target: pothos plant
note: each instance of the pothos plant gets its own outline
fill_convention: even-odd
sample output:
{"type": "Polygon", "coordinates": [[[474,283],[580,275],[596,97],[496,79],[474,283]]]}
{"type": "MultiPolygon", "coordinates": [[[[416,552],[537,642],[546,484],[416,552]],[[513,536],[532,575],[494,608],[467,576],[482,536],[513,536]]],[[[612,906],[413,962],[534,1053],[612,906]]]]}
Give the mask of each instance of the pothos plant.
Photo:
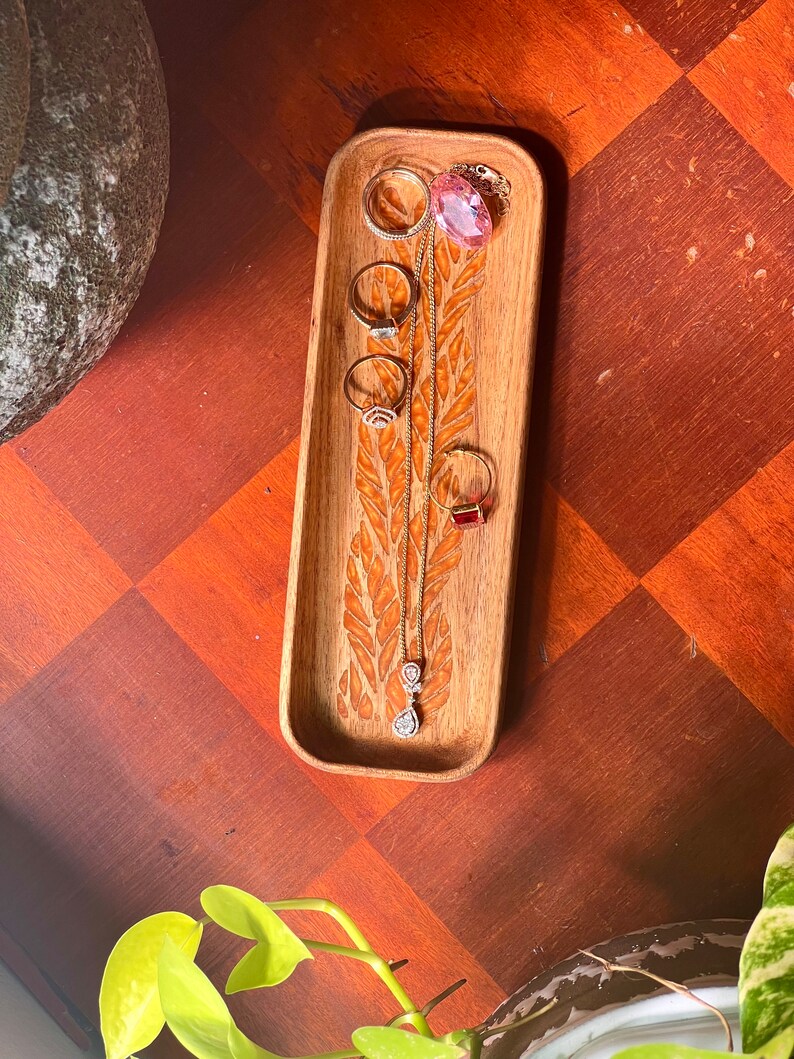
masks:
{"type": "MultiPolygon", "coordinates": [[[[146,918],[129,929],[114,947],[106,966],[100,994],[101,1027],[108,1059],[127,1059],[151,1043],[166,1025],[195,1059],[282,1059],[247,1038],[235,1023],[221,994],[194,962],[204,928],[212,924],[253,943],[232,971],[225,985],[226,994],[278,985],[291,975],[299,963],[321,953],[367,963],[389,989],[401,1011],[385,1026],[367,1026],[352,1032],[351,1046],[303,1059],[478,1059],[486,1037],[514,1029],[549,1010],[550,1003],[511,1023],[488,1029],[484,1024],[436,1036],[427,1022],[431,1009],[464,982],[457,982],[420,1008],[406,992],[395,975],[399,967],[376,953],[351,918],[338,906],[327,900],[299,899],[265,903],[234,886],[212,886],[200,895],[205,916],[198,920],[179,912],[164,912],[146,918]],[[317,912],[331,917],[348,935],[350,947],[298,937],[277,913],[289,910],[317,912]]],[[[736,1055],[727,1018],[689,990],[645,971],[600,960],[610,971],[643,974],[706,1005],[718,1015],[726,1031],[726,1051],[710,1051],[676,1044],[652,1043],[622,1050],[613,1059],[794,1059],[794,824],[781,837],[769,861],[764,882],[763,905],[746,938],[740,960],[739,992],[743,1053],[736,1055]]]]}
{"type": "MultiPolygon", "coordinates": [[[[199,899],[205,915],[199,920],[181,912],[161,912],[136,923],[118,940],[107,961],[100,992],[100,1018],[107,1059],[127,1059],[153,1042],[165,1025],[195,1059],[283,1059],[249,1039],[236,1025],[221,994],[195,962],[204,928],[213,925],[253,943],[230,973],[224,989],[227,994],[276,986],[286,980],[301,962],[323,954],[360,961],[369,966],[391,992],[400,1011],[387,1025],[358,1028],[352,1035],[351,1046],[302,1059],[458,1059],[478,1059],[484,1041],[489,1035],[506,1032],[504,1026],[490,1031],[485,1024],[435,1036],[427,1020],[433,1007],[466,981],[461,979],[420,1008],[406,992],[395,973],[403,963],[391,963],[376,953],[350,916],[334,903],[320,899],[293,899],[266,903],[236,887],[217,885],[204,890],[199,899]],[[300,938],[277,913],[290,910],[316,912],[332,917],[352,943],[348,946],[300,938]]],[[[516,1027],[543,1013],[538,1011],[510,1025],[516,1027]]]]}
{"type": "MultiPolygon", "coordinates": [[[[762,908],[753,922],[742,947],[738,988],[743,1055],[758,1059],[790,1059],[794,1054],[794,825],[790,825],[780,838],[769,860],[764,880],[762,908]]],[[[734,1051],[729,1025],[724,1016],[719,1014],[727,1035],[727,1050],[722,1052],[664,1043],[635,1046],[622,1051],[613,1059],[739,1059],[734,1051]]],[[[690,992],[682,987],[657,979],[677,991],[690,992]]],[[[610,969],[629,971],[626,967],[609,965],[610,969]]]]}

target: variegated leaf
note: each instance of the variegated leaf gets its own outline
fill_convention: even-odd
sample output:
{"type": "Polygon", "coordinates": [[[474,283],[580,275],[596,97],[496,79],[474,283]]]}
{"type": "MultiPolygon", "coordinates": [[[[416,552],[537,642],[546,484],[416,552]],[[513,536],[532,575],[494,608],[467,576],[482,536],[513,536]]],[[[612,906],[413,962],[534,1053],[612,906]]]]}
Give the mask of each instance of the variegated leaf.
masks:
{"type": "Polygon", "coordinates": [[[765,878],[763,906],[753,923],[744,944],[740,962],[739,994],[743,1040],[746,1049],[757,1049],[783,1031],[794,1026],[794,824],[781,836],[770,858],[765,878]]]}

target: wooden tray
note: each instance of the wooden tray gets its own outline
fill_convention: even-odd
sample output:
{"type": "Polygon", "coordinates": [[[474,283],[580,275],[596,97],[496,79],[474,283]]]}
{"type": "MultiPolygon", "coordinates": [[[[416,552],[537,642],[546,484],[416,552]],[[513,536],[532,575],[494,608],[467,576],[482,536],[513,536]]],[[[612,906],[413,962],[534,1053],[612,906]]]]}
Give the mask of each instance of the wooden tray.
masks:
{"type": "MultiPolygon", "coordinates": [[[[534,159],[512,141],[491,134],[381,128],[354,137],[335,154],[326,177],[319,240],[286,613],[280,700],[281,727],[288,743],[303,760],[328,771],[428,781],[456,780],[470,774],[488,758],[497,741],[507,663],[533,366],[545,209],[542,177],[534,159]],[[506,175],[512,186],[510,214],[496,221],[494,236],[483,251],[461,251],[437,232],[437,267],[439,275],[437,453],[459,442],[486,455],[496,474],[493,504],[486,526],[460,531],[432,505],[424,613],[427,662],[420,701],[421,732],[403,741],[392,733],[391,720],[406,704],[398,676],[399,555],[404,469],[404,414],[382,431],[363,426],[343,397],[342,382],[348,365],[368,351],[392,352],[407,359],[408,323],[402,326],[398,342],[376,343],[347,310],[348,282],[363,264],[394,259],[411,268],[420,236],[406,242],[388,242],[367,231],[360,198],[368,179],[386,166],[404,165],[428,179],[458,161],[487,165],[506,175]]],[[[416,467],[423,467],[427,387],[414,403],[416,467]]],[[[417,384],[427,379],[427,358],[418,353],[417,384]]],[[[412,512],[420,511],[420,475],[415,473],[412,512]]]]}

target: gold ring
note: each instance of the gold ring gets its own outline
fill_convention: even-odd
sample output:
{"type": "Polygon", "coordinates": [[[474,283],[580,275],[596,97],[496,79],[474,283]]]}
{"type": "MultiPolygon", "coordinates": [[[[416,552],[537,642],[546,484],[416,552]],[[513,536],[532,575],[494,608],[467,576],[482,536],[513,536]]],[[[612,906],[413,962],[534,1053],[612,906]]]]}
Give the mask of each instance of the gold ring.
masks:
{"type": "Polygon", "coordinates": [[[383,354],[371,354],[360,358],[353,363],[346,372],[343,384],[344,395],[350,405],[362,414],[362,422],[377,429],[382,429],[395,420],[398,412],[405,400],[408,387],[408,378],[405,366],[398,358],[383,354]],[[354,373],[361,365],[371,361],[384,361],[396,367],[399,371],[402,378],[402,388],[395,403],[391,406],[383,405],[375,403],[368,406],[363,406],[355,401],[350,392],[350,384],[354,373]]]}
{"type": "Polygon", "coordinates": [[[482,506],[491,491],[493,479],[491,468],[484,458],[479,454],[471,450],[460,447],[456,447],[440,454],[436,461],[443,463],[449,456],[457,454],[468,456],[476,460],[485,468],[487,475],[487,482],[484,490],[478,500],[462,504],[447,505],[438,500],[433,491],[432,484],[435,473],[431,475],[430,483],[428,489],[429,494],[436,506],[450,514],[452,522],[461,529],[471,528],[483,524],[486,520],[485,513],[482,506]]]}
{"type": "Polygon", "coordinates": [[[394,262],[380,261],[362,267],[352,279],[348,289],[348,306],[355,319],[368,328],[372,337],[377,340],[397,337],[398,328],[410,316],[416,302],[417,290],[413,275],[404,267],[394,262]],[[408,284],[409,294],[407,303],[403,310],[395,317],[377,318],[368,317],[361,308],[357,293],[357,287],[360,279],[370,271],[378,268],[389,269],[399,274],[408,284]]]}
{"type": "Polygon", "coordinates": [[[369,180],[363,192],[362,201],[364,217],[367,226],[375,235],[388,240],[398,240],[409,239],[423,229],[429,220],[431,204],[430,192],[427,184],[419,175],[404,167],[392,167],[382,170],[369,180]],[[401,230],[384,229],[373,217],[370,204],[373,191],[385,178],[396,176],[419,188],[423,201],[423,211],[419,220],[409,227],[401,230]]]}

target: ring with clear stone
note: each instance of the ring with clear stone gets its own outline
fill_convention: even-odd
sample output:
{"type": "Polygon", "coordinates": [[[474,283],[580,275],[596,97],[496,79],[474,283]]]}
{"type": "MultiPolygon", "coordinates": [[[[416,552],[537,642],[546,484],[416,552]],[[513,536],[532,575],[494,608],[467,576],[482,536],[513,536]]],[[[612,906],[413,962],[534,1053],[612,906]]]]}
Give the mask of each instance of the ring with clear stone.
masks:
{"type": "Polygon", "coordinates": [[[362,267],[352,279],[348,291],[348,306],[355,319],[368,328],[371,336],[377,340],[393,338],[397,336],[399,326],[409,318],[416,302],[417,288],[413,275],[404,267],[394,262],[379,261],[362,267]],[[367,316],[360,303],[358,293],[358,282],[369,272],[379,268],[390,270],[397,273],[404,280],[408,287],[408,299],[406,304],[397,316],[382,318],[367,316]]]}
{"type": "Polygon", "coordinates": [[[347,370],[343,384],[344,395],[349,404],[362,415],[363,423],[376,429],[382,429],[395,420],[398,412],[405,400],[408,387],[408,378],[405,366],[398,358],[384,354],[371,354],[358,359],[347,370]],[[354,373],[364,364],[372,361],[380,361],[389,363],[397,369],[402,381],[402,386],[397,398],[392,405],[386,405],[375,403],[366,406],[358,403],[349,391],[354,373]]]}
{"type": "Polygon", "coordinates": [[[411,238],[423,229],[430,219],[431,207],[430,191],[426,182],[418,174],[404,167],[392,167],[380,171],[368,181],[363,193],[362,201],[365,224],[375,235],[388,240],[397,241],[411,238]],[[396,178],[409,182],[418,188],[422,196],[423,208],[420,218],[412,225],[407,228],[397,230],[385,228],[376,221],[372,213],[371,204],[372,195],[378,186],[390,178],[396,178]]]}

